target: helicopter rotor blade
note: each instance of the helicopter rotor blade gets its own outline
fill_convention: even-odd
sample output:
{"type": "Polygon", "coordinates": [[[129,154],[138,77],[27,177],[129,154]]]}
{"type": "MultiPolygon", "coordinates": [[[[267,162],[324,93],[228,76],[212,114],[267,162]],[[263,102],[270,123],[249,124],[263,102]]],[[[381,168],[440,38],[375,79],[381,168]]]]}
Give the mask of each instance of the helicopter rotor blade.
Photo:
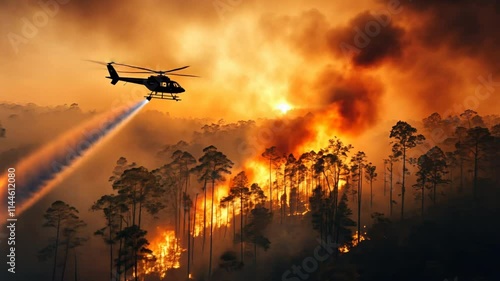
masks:
{"type": "Polygon", "coordinates": [[[125,64],[119,63],[113,63],[116,65],[128,67],[142,70],[158,73],[158,71],[152,69],[141,67],[125,64]]]}
{"type": "Polygon", "coordinates": [[[144,70],[142,71],[125,71],[117,70],[117,72],[124,73],[130,73],[145,74],[156,73],[162,75],[168,73],[168,75],[182,76],[189,77],[198,77],[200,76],[185,74],[180,74],[170,73],[173,72],[178,71],[189,67],[191,66],[185,66],[164,71],[162,70],[159,71],[143,67],[113,62],[114,61],[109,62],[105,62],[93,60],[84,60],[86,61],[103,65],[109,65],[113,64],[119,66],[127,67],[140,70],[144,70]]]}
{"type": "Polygon", "coordinates": [[[159,72],[167,73],[176,71],[184,69],[190,67],[188,66],[185,66],[181,67],[169,70],[161,71],[159,72]]]}
{"type": "Polygon", "coordinates": [[[200,77],[200,76],[185,74],[181,74],[169,73],[168,76],[177,76],[192,77],[200,77]]]}
{"type": "Polygon", "coordinates": [[[103,65],[113,64],[115,62],[112,62],[112,61],[108,63],[100,61],[93,60],[89,60],[85,59],[84,61],[90,62],[103,65]]]}
{"type": "Polygon", "coordinates": [[[149,74],[154,73],[156,72],[150,71],[123,71],[117,70],[117,72],[122,73],[128,73],[143,74],[149,74]]]}

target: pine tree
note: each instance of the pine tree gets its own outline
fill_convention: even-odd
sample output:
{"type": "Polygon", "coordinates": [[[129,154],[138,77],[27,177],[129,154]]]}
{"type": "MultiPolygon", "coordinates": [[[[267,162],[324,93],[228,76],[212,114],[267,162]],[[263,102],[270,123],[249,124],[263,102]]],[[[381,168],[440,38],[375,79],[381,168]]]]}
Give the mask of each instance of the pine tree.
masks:
{"type": "Polygon", "coordinates": [[[409,149],[413,148],[424,141],[425,137],[420,134],[416,134],[417,129],[413,127],[407,123],[402,121],[398,121],[396,125],[392,127],[390,134],[390,138],[394,138],[395,140],[393,143],[392,150],[394,157],[398,158],[402,158],[402,167],[401,208],[401,219],[404,219],[404,215],[405,183],[407,171],[406,167],[407,157],[407,153],[409,149]]]}

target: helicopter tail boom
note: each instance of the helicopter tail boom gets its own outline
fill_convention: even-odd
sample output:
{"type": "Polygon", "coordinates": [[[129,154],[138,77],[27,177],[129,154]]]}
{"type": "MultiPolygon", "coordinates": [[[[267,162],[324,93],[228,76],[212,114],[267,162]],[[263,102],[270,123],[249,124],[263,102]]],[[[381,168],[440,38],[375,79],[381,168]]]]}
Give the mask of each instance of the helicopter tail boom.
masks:
{"type": "Polygon", "coordinates": [[[112,79],[111,84],[115,85],[119,80],[119,76],[115,69],[114,68],[111,64],[107,64],[107,66],[110,76],[106,77],[107,78],[112,79]]]}

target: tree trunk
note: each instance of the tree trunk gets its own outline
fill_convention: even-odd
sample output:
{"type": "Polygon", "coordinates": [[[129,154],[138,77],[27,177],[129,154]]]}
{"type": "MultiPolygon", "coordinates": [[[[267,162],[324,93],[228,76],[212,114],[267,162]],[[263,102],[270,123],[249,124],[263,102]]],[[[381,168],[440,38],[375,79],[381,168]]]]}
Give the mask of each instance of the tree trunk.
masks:
{"type": "Polygon", "coordinates": [[[205,180],[204,183],[204,206],[203,223],[203,232],[202,249],[202,255],[204,252],[206,237],[206,206],[207,194],[206,190],[207,184],[207,180],[205,180]]]}
{"type": "Polygon", "coordinates": [[[286,219],[286,203],[288,199],[287,196],[286,178],[286,170],[284,167],[283,178],[283,185],[285,200],[280,200],[281,202],[282,218],[281,222],[285,221],[286,219]]]}
{"type": "MultiPolygon", "coordinates": [[[[196,226],[196,221],[197,207],[197,203],[198,193],[196,193],[194,206],[193,223],[193,236],[194,234],[195,234],[196,226]]],[[[194,235],[192,238],[191,262],[194,266],[194,261],[195,243],[195,238],[194,235]]]]}
{"type": "MultiPolygon", "coordinates": [[[[134,273],[135,281],[138,281],[138,261],[137,252],[134,252],[134,273]]],[[[135,248],[134,251],[136,251],[135,248]]]]}
{"type": "Polygon", "coordinates": [[[402,181],[402,185],[401,204],[401,218],[403,221],[404,217],[404,204],[405,188],[405,184],[406,166],[406,146],[403,146],[403,170],[402,181]]]}
{"type": "Polygon", "coordinates": [[[476,140],[474,155],[474,166],[473,185],[473,195],[475,200],[479,199],[478,198],[478,193],[477,189],[478,179],[478,143],[476,140]]]}
{"type": "Polygon", "coordinates": [[[329,194],[331,194],[332,190],[331,191],[331,186],[330,186],[328,178],[325,172],[323,171],[324,178],[328,187],[329,194]]]}
{"type": "Polygon", "coordinates": [[[233,242],[235,238],[236,228],[236,221],[234,201],[231,202],[232,208],[233,224],[233,242]]]}
{"type": "Polygon", "coordinates": [[[384,168],[383,183],[384,181],[383,190],[383,194],[385,198],[386,195],[386,183],[387,185],[386,176],[386,163],[384,160],[384,166],[383,170],[384,168]]]}
{"type": "Polygon", "coordinates": [[[295,215],[297,215],[299,211],[300,193],[300,172],[297,172],[297,196],[295,196],[295,215]]]}
{"type": "Polygon", "coordinates": [[[178,238],[182,237],[183,228],[182,230],[181,227],[181,222],[182,210],[183,196],[182,192],[183,188],[183,183],[182,178],[183,178],[181,169],[179,169],[179,179],[178,196],[176,200],[177,200],[177,214],[176,212],[177,219],[177,223],[176,228],[178,231],[176,234],[176,238],[178,238]]]}
{"type": "Polygon", "coordinates": [[[422,186],[422,190],[421,197],[422,195],[421,202],[421,215],[423,219],[424,216],[424,210],[425,204],[424,206],[425,190],[425,186],[426,180],[425,182],[425,177],[424,177],[422,186]]]}
{"type": "Polygon", "coordinates": [[[272,182],[272,161],[270,156],[269,161],[269,184],[270,204],[270,212],[272,213],[272,182]]]}
{"type": "Polygon", "coordinates": [[[361,174],[362,176],[362,169],[360,164],[359,170],[358,177],[359,175],[358,184],[358,229],[357,242],[359,245],[361,233],[361,211],[362,193],[362,179],[361,174]]]}
{"type": "Polygon", "coordinates": [[[373,193],[372,184],[373,180],[371,178],[370,180],[370,209],[372,209],[373,205],[373,193]]]}
{"type": "Polygon", "coordinates": [[[184,210],[183,215],[183,219],[182,232],[183,238],[186,234],[186,213],[184,210]]]}
{"type": "MultiPolygon", "coordinates": [[[[76,248],[77,247],[73,248],[74,254],[74,281],[78,281],[78,274],[77,259],[76,248]]],[[[112,280],[111,278],[110,280],[112,280]]]]}
{"type": "Polygon", "coordinates": [[[109,217],[108,222],[109,222],[108,226],[109,230],[109,234],[110,252],[110,280],[113,280],[113,245],[112,232],[111,221],[112,221],[111,217],[109,217]]]}
{"type": "Polygon", "coordinates": [[[230,222],[229,215],[229,205],[225,208],[226,210],[226,220],[224,229],[224,233],[223,240],[225,240],[227,234],[228,226],[230,222]]]}
{"type": "Polygon", "coordinates": [[[59,243],[60,222],[62,220],[58,219],[57,223],[56,232],[57,230],[56,235],[55,248],[54,261],[52,273],[52,281],[55,281],[55,276],[57,263],[57,259],[59,243]]]}
{"type": "Polygon", "coordinates": [[[393,213],[393,163],[391,159],[390,168],[391,166],[390,173],[390,217],[392,217],[393,213]]]}
{"type": "Polygon", "coordinates": [[[132,208],[132,225],[135,225],[136,213],[136,204],[135,189],[133,193],[132,208]]]}
{"type": "Polygon", "coordinates": [[[188,239],[187,243],[188,247],[187,252],[188,250],[187,271],[187,277],[189,280],[190,274],[190,268],[191,246],[191,231],[190,224],[191,218],[190,220],[191,214],[189,209],[188,214],[188,229],[187,233],[188,239]]]}
{"type": "MultiPolygon", "coordinates": [[[[138,225],[139,229],[141,225],[142,211],[142,201],[140,201],[139,204],[138,219],[137,227],[138,225]]],[[[142,198],[142,195],[141,196],[142,198]]]]}
{"type": "MultiPolygon", "coordinates": [[[[190,173],[186,172],[185,183],[185,187],[183,195],[184,194],[188,195],[187,194],[188,184],[189,178],[189,174],[190,173]]],[[[186,212],[184,212],[183,215],[183,235],[185,235],[186,229],[185,230],[186,218],[186,212]]],[[[189,229],[188,227],[188,231],[189,233],[189,229]]]]}
{"type": "Polygon", "coordinates": [[[212,179],[212,187],[211,192],[212,196],[211,205],[211,212],[210,231],[210,237],[209,256],[209,265],[208,280],[211,280],[212,265],[212,261],[213,241],[213,214],[214,212],[213,207],[215,199],[214,188],[215,182],[216,181],[212,179]]]}
{"type": "Polygon", "coordinates": [[[240,197],[240,241],[241,247],[240,245],[241,251],[241,261],[243,264],[243,253],[244,249],[243,238],[243,193],[241,190],[240,197]]]}
{"type": "Polygon", "coordinates": [[[70,241],[69,236],[66,242],[66,245],[64,255],[64,259],[63,263],[61,276],[61,280],[64,281],[65,270],[66,268],[68,254],[69,248],[69,239],[70,241]]]}
{"type": "MultiPolygon", "coordinates": [[[[119,245],[118,255],[117,270],[117,279],[120,280],[121,271],[122,253],[123,238],[120,238],[119,245]]],[[[123,220],[122,216],[120,220],[119,230],[120,232],[123,228],[123,220]]],[[[124,274],[126,274],[126,269],[124,266],[124,274]]]]}

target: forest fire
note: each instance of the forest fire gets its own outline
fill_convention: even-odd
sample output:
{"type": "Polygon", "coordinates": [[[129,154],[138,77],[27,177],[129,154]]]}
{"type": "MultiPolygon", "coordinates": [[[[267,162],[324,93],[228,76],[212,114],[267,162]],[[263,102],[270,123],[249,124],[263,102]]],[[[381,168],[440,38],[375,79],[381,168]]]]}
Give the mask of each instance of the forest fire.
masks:
{"type": "Polygon", "coordinates": [[[176,238],[174,230],[166,230],[156,239],[158,240],[152,242],[149,247],[152,251],[152,254],[148,255],[146,261],[144,262],[143,269],[144,274],[158,273],[163,278],[166,274],[167,270],[180,267],[180,262],[181,254],[186,250],[181,247],[180,239],[176,238]]]}
{"type": "MultiPolygon", "coordinates": [[[[360,236],[359,237],[359,244],[358,241],[358,232],[356,231],[352,237],[352,245],[348,246],[347,244],[340,247],[339,250],[342,253],[346,253],[350,251],[353,248],[359,245],[360,242],[361,244],[361,241],[370,240],[367,234],[366,229],[360,236]]],[[[366,226],[364,226],[365,230],[366,226]]]]}
{"type": "MultiPolygon", "coordinates": [[[[144,267],[146,274],[153,273],[164,275],[168,269],[181,267],[181,254],[184,262],[184,251],[194,251],[180,247],[195,244],[199,247],[207,247],[211,237],[222,237],[221,229],[226,237],[227,230],[231,229],[235,238],[244,227],[242,222],[250,220],[252,208],[258,205],[267,208],[280,222],[293,221],[292,217],[305,216],[311,211],[310,202],[311,198],[318,187],[325,198],[334,192],[343,190],[346,182],[344,167],[350,147],[338,138],[331,138],[333,129],[331,124],[310,116],[301,121],[285,119],[284,131],[280,131],[273,139],[286,145],[259,149],[263,152],[243,161],[241,169],[222,176],[226,179],[213,181],[209,179],[201,182],[201,191],[191,198],[188,204],[177,203],[178,208],[175,231],[163,232],[150,248],[153,250],[152,261],[144,267]],[[300,139],[289,142],[283,141],[285,136],[296,133],[292,125],[299,123],[303,125],[308,124],[307,120],[313,122],[310,127],[316,131],[309,131],[300,139]],[[199,237],[203,237],[199,244],[193,240],[199,237]],[[244,180],[237,181],[241,174],[244,180]],[[335,155],[341,155],[337,159],[335,155]]],[[[340,247],[340,252],[345,253],[357,245],[357,233],[350,244],[340,247]]],[[[360,236],[360,241],[367,240],[366,232],[360,236]]],[[[184,183],[188,180],[181,180],[179,185],[184,189],[184,183]]],[[[253,241],[240,242],[244,245],[253,241]]],[[[209,146],[207,151],[215,151],[209,146]]],[[[186,262],[182,267],[189,266],[186,262]]]]}
{"type": "MultiPolygon", "coordinates": [[[[206,202],[203,196],[198,196],[196,203],[194,213],[190,215],[192,220],[193,224],[191,231],[192,235],[196,237],[203,235],[204,227],[210,228],[210,223],[212,216],[211,208],[212,204],[212,199],[209,192],[207,192],[206,202]]],[[[226,211],[222,210],[221,202],[223,198],[229,194],[229,186],[224,184],[222,185],[217,185],[214,187],[215,199],[213,203],[213,215],[214,227],[219,228],[227,226],[230,222],[232,215],[227,209],[226,211]]],[[[226,208],[230,208],[230,206],[225,206],[226,208]]],[[[207,190],[211,188],[207,186],[207,190]]]]}

